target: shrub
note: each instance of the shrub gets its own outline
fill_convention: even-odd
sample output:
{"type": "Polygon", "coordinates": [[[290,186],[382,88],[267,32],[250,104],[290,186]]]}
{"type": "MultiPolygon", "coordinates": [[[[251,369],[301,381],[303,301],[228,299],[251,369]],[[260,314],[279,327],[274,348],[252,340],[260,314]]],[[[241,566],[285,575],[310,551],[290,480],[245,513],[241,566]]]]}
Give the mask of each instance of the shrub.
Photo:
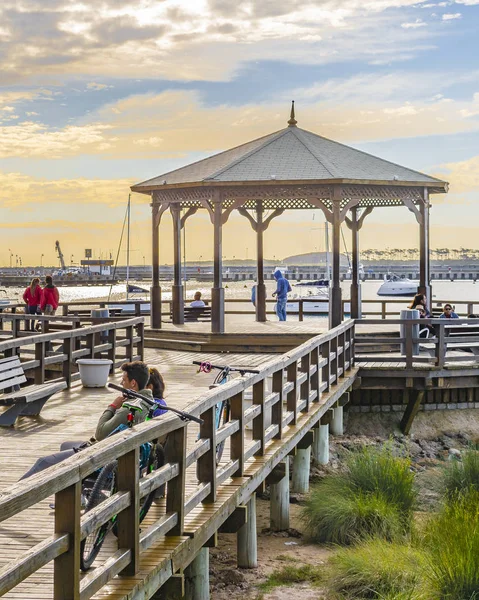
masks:
{"type": "Polygon", "coordinates": [[[456,493],[466,491],[472,487],[479,492],[479,451],[474,449],[470,449],[463,452],[462,461],[452,460],[446,468],[444,474],[444,483],[445,493],[448,497],[452,496],[456,493]]]}
{"type": "Polygon", "coordinates": [[[403,529],[399,513],[396,507],[389,503],[382,495],[375,493],[365,493],[350,486],[343,476],[332,476],[325,479],[314,487],[307,501],[302,514],[309,533],[315,541],[346,545],[354,543],[366,537],[377,535],[388,539],[392,539],[399,535],[403,529]]]}
{"type": "Polygon", "coordinates": [[[370,539],[354,547],[341,549],[331,560],[330,585],[331,589],[342,596],[349,598],[374,598],[386,600],[427,600],[419,589],[424,559],[422,552],[406,544],[395,542],[389,542],[383,539],[370,539]]]}
{"type": "Polygon", "coordinates": [[[425,538],[425,544],[428,551],[428,567],[425,573],[438,597],[445,600],[470,600],[479,599],[479,492],[471,487],[467,492],[458,493],[447,501],[440,513],[433,518],[426,529],[425,538]]]}
{"type": "Polygon", "coordinates": [[[410,459],[394,456],[388,444],[380,448],[372,447],[366,447],[352,454],[347,460],[347,466],[349,474],[349,479],[354,486],[364,492],[379,492],[383,497],[397,508],[405,518],[405,524],[409,523],[417,498],[417,492],[414,486],[414,475],[411,471],[410,459]]]}

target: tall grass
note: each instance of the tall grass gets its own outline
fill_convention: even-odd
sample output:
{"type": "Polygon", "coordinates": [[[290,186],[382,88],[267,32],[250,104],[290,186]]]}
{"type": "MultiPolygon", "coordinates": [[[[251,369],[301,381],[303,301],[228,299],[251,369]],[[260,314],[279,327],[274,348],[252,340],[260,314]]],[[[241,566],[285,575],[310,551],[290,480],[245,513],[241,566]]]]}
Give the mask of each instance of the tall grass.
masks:
{"type": "Polygon", "coordinates": [[[425,546],[428,551],[428,566],[425,573],[437,595],[442,600],[479,600],[479,492],[471,487],[467,492],[457,494],[448,500],[441,511],[431,521],[425,532],[425,546]]]}
{"type": "Polygon", "coordinates": [[[420,589],[422,566],[425,560],[423,553],[407,544],[396,542],[389,542],[383,539],[370,539],[354,547],[340,550],[331,560],[330,585],[331,589],[341,596],[348,598],[364,598],[418,600],[430,600],[420,589]]]}
{"type": "Polygon", "coordinates": [[[479,451],[475,449],[467,449],[462,456],[462,461],[453,460],[449,463],[444,472],[444,483],[445,493],[449,498],[458,492],[463,492],[468,490],[472,487],[479,492],[479,451]]]}
{"type": "Polygon", "coordinates": [[[330,542],[340,544],[350,544],[374,535],[390,540],[410,530],[413,510],[417,496],[414,486],[414,476],[410,471],[410,465],[407,459],[395,457],[387,446],[381,449],[368,447],[351,454],[346,460],[346,468],[345,472],[327,477],[314,487],[303,511],[303,517],[310,535],[318,542],[330,542]]]}

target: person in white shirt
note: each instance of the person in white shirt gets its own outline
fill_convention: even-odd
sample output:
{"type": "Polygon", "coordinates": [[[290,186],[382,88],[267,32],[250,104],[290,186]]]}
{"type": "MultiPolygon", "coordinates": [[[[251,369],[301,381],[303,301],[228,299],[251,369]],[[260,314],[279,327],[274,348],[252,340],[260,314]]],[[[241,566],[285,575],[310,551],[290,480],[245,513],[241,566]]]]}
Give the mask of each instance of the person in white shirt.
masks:
{"type": "Polygon", "coordinates": [[[205,307],[206,305],[204,301],[202,300],[201,299],[201,292],[199,291],[197,291],[194,296],[194,300],[190,303],[190,307],[205,307]]]}

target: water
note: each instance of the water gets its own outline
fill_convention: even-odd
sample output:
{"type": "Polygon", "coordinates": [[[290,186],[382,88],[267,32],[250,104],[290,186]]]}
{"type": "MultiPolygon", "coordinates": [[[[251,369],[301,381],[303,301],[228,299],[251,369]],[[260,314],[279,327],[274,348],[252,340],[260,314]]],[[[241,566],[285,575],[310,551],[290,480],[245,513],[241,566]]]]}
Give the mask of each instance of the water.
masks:
{"type": "MultiPolygon", "coordinates": [[[[476,303],[475,311],[479,313],[479,285],[470,280],[458,280],[453,282],[447,281],[434,281],[432,287],[432,303],[433,307],[438,301],[445,302],[469,302],[476,303]]],[[[107,300],[111,289],[111,300],[124,300],[126,296],[126,284],[117,284],[110,287],[105,285],[95,286],[85,286],[59,287],[60,301],[64,302],[93,300],[98,301],[107,300]]],[[[380,301],[389,299],[403,301],[405,309],[412,299],[405,297],[378,297],[376,293],[383,281],[367,281],[362,284],[362,299],[367,300],[378,300],[378,304],[368,304],[367,308],[372,310],[380,308],[380,301]]],[[[225,284],[225,299],[250,299],[253,282],[231,282],[225,284]]],[[[199,282],[188,280],[186,287],[185,299],[189,300],[193,299],[194,293],[199,290],[206,299],[210,297],[212,284],[208,282],[199,282]]],[[[8,298],[18,302],[22,302],[23,288],[6,288],[8,298]]],[[[170,300],[172,282],[161,282],[163,300],[170,300]]],[[[345,281],[340,284],[343,292],[343,299],[347,300],[350,296],[350,281],[345,281]]],[[[274,281],[266,281],[267,298],[271,299],[276,286],[274,281]]],[[[150,282],[140,282],[136,284],[146,289],[150,287],[150,282]]],[[[402,307],[398,304],[391,304],[388,310],[393,310],[395,305],[399,311],[402,307]]],[[[293,292],[302,292],[305,288],[295,288],[292,281],[293,292]]],[[[247,307],[239,305],[238,310],[247,307]]]]}

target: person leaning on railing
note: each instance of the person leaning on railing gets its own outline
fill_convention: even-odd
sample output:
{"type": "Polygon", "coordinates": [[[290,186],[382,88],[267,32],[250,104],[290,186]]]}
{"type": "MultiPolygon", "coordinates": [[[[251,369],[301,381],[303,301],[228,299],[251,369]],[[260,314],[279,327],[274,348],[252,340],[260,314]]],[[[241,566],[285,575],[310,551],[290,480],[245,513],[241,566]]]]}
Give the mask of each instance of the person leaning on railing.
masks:
{"type": "Polygon", "coordinates": [[[440,318],[447,318],[458,319],[459,317],[454,311],[452,305],[450,304],[445,304],[443,310],[443,314],[440,315],[440,318]]]}

